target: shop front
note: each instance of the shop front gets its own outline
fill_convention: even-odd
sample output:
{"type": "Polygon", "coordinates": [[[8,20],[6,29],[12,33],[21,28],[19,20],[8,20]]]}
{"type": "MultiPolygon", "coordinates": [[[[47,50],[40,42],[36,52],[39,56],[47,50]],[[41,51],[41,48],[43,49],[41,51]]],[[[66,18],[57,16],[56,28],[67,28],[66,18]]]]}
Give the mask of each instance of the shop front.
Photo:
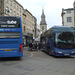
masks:
{"type": "Polygon", "coordinates": [[[30,45],[28,44],[31,43],[33,42],[33,34],[27,33],[26,40],[26,46],[30,45]]]}

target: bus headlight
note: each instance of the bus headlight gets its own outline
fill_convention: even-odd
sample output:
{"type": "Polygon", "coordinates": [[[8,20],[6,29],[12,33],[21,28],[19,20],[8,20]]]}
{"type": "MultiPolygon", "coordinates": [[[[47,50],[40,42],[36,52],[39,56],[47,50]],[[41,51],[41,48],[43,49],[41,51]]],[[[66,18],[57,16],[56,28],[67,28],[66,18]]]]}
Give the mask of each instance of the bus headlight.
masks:
{"type": "Polygon", "coordinates": [[[75,53],[75,51],[74,51],[70,53],[75,53]]]}
{"type": "Polygon", "coordinates": [[[56,53],[63,53],[60,51],[56,51],[56,53]]]}

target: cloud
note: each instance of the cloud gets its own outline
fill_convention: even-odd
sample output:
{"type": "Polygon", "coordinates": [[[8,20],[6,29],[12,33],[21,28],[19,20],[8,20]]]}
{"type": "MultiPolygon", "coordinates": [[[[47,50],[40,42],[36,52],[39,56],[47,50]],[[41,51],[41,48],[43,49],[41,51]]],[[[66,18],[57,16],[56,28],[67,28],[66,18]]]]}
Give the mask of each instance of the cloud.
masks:
{"type": "Polygon", "coordinates": [[[42,9],[42,7],[44,7],[44,11],[46,16],[46,20],[48,25],[48,29],[54,25],[61,25],[62,24],[61,19],[62,21],[61,16],[61,12],[63,7],[64,9],[69,8],[73,8],[73,6],[74,0],[17,0],[24,8],[29,10],[37,19],[37,23],[39,24],[41,19],[42,9]]]}

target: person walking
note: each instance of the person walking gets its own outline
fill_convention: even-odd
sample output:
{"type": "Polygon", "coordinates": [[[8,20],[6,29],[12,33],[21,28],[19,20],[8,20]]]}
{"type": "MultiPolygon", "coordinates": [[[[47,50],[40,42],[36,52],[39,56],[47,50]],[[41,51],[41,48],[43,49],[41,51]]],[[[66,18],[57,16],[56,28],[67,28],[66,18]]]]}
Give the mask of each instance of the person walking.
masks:
{"type": "Polygon", "coordinates": [[[35,41],[34,45],[34,49],[36,52],[37,48],[37,43],[35,41]]]}
{"type": "Polygon", "coordinates": [[[31,43],[29,43],[29,50],[33,51],[32,50],[33,44],[31,43]]]}
{"type": "Polygon", "coordinates": [[[40,42],[38,46],[40,47],[38,47],[40,51],[42,45],[41,44],[40,42]]]}

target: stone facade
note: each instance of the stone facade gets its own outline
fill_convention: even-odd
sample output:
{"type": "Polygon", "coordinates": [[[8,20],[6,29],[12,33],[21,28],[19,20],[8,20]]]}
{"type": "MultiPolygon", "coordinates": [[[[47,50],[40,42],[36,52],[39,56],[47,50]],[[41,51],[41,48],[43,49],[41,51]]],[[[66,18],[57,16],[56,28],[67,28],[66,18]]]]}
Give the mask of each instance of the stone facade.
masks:
{"type": "Polygon", "coordinates": [[[74,7],[74,28],[75,26],[75,0],[73,5],[74,7]]]}
{"type": "Polygon", "coordinates": [[[33,40],[36,36],[36,26],[37,20],[26,8],[25,11],[25,16],[26,14],[25,22],[26,26],[25,27],[26,37],[25,35],[26,41],[27,43],[32,42],[33,42],[33,40]]]}
{"type": "Polygon", "coordinates": [[[33,41],[33,37],[36,37],[37,36],[36,27],[37,23],[37,19],[26,9],[24,9],[22,5],[15,0],[0,0],[0,16],[21,16],[22,20],[22,24],[23,34],[23,41],[26,45],[28,42],[32,42],[33,41]]]}
{"type": "Polygon", "coordinates": [[[62,14],[61,12],[62,20],[62,25],[65,26],[75,27],[74,24],[74,8],[70,8],[66,9],[62,9],[62,14]]]}

